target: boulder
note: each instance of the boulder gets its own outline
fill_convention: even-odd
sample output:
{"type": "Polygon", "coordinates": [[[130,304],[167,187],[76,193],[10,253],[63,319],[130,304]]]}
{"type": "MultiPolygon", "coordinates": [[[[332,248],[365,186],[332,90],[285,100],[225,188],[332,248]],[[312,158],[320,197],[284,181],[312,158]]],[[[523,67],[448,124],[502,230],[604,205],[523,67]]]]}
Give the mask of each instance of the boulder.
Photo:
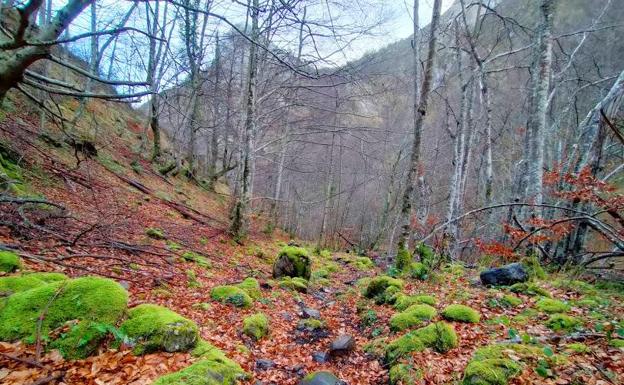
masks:
{"type": "Polygon", "coordinates": [[[346,354],[355,349],[355,340],[352,336],[348,335],[340,335],[332,342],[330,346],[329,351],[330,356],[337,356],[346,354]]]}
{"type": "Polygon", "coordinates": [[[273,265],[273,278],[290,277],[299,277],[309,281],[311,274],[311,261],[306,249],[294,246],[285,246],[280,252],[273,265]]]}
{"type": "Polygon", "coordinates": [[[321,315],[319,311],[313,308],[303,307],[302,310],[302,318],[304,318],[321,319],[321,315]]]}
{"type": "Polygon", "coordinates": [[[481,282],[485,285],[498,286],[506,286],[521,282],[525,282],[529,279],[529,275],[523,264],[519,263],[512,263],[499,268],[488,269],[480,273],[481,282]]]}
{"type": "Polygon", "coordinates": [[[315,372],[308,375],[303,379],[299,383],[299,385],[343,385],[346,383],[335,376],[335,375],[330,372],[324,371],[318,371],[320,372],[315,372]]]}

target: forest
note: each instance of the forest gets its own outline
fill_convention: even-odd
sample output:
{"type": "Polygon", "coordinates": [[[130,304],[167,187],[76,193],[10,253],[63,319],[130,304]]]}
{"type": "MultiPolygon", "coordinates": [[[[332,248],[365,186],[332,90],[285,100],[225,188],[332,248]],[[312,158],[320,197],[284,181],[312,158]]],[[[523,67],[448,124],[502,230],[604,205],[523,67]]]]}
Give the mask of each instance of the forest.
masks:
{"type": "Polygon", "coordinates": [[[624,39],[624,3],[615,0],[0,0],[0,385],[530,385],[615,385],[624,383],[624,39]]]}

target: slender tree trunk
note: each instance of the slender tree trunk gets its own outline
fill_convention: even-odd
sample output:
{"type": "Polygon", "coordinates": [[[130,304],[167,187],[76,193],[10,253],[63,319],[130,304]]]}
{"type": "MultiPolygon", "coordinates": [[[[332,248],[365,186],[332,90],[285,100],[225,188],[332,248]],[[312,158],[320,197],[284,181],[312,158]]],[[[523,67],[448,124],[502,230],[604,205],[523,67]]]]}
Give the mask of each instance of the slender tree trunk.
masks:
{"type": "Polygon", "coordinates": [[[251,199],[250,173],[251,173],[251,158],[253,151],[253,136],[255,131],[256,107],[257,55],[257,48],[255,42],[257,42],[259,37],[259,25],[258,20],[259,4],[259,0],[253,0],[253,4],[250,10],[252,22],[249,50],[249,58],[247,76],[246,105],[246,116],[244,132],[244,145],[241,158],[242,162],[242,171],[240,187],[240,191],[236,199],[231,217],[230,231],[236,238],[242,238],[247,234],[249,225],[248,212],[251,199]]]}
{"type": "Polygon", "coordinates": [[[418,6],[419,0],[414,0],[414,39],[412,48],[413,50],[413,69],[415,74],[414,93],[414,134],[411,157],[408,172],[406,178],[406,185],[402,200],[401,213],[401,227],[398,242],[398,248],[406,250],[410,247],[408,244],[411,232],[410,221],[412,213],[412,198],[414,189],[417,182],[418,169],[420,164],[420,146],[423,126],[425,117],[427,110],[429,97],[435,64],[439,23],[441,10],[441,0],[435,0],[434,2],[431,26],[431,35],[428,47],[428,54],[423,81],[422,87],[419,87],[417,74],[419,63],[418,40],[419,33],[418,18],[418,6]],[[420,98],[418,92],[420,89],[420,98]]]}

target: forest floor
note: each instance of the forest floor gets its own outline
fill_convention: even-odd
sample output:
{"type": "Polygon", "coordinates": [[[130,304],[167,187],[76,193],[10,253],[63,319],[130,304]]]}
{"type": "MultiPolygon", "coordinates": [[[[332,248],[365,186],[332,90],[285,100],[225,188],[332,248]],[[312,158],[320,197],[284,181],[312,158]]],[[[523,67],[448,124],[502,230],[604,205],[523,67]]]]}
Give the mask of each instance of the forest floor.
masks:
{"type": "MultiPolygon", "coordinates": [[[[98,138],[98,156],[87,157],[64,143],[55,143],[46,132],[38,131],[38,119],[26,109],[17,108],[0,119],[0,141],[19,154],[24,189],[65,208],[64,216],[54,215],[54,209],[39,206],[3,205],[0,222],[15,221],[17,227],[0,226],[0,245],[19,250],[27,271],[60,271],[71,277],[93,274],[113,278],[128,288],[130,306],[146,303],[161,304],[198,323],[201,337],[222,350],[250,375],[245,384],[296,384],[306,374],[321,370],[331,371],[350,385],[385,384],[389,382],[389,367],[367,347],[373,340],[384,345],[406,333],[391,331],[388,320],[398,311],[390,304],[378,304],[362,295],[365,278],[385,274],[380,268],[361,265],[355,255],[337,252],[313,256],[313,277],[305,294],[278,285],[272,279],[272,262],[287,239],[283,234],[265,235],[260,223],[243,244],[235,243],[227,233],[227,195],[208,193],[182,177],[164,178],[140,154],[139,142],[140,126],[121,111],[108,120],[117,125],[118,134],[98,138]],[[216,286],[239,282],[253,276],[261,283],[261,297],[249,308],[243,309],[211,300],[210,289],[216,286]],[[258,342],[241,333],[243,318],[261,311],[269,317],[270,333],[258,342]],[[357,344],[349,353],[320,364],[313,359],[313,353],[327,351],[332,341],[341,335],[353,336],[357,344]],[[326,326],[323,332],[311,333],[297,329],[303,306],[319,310],[326,326]],[[209,267],[180,258],[188,250],[206,257],[209,267]],[[147,229],[162,229],[162,239],[154,239],[145,234],[147,229]],[[258,360],[272,360],[267,369],[258,364],[258,360]]],[[[477,283],[478,271],[448,266],[423,281],[405,277],[404,293],[433,295],[438,314],[432,321],[441,320],[444,307],[457,302],[476,309],[482,316],[477,323],[450,322],[459,337],[459,345],[442,354],[429,349],[407,355],[403,362],[421,370],[422,379],[413,378],[416,384],[459,384],[476,348],[513,340],[536,347],[535,357],[516,357],[523,371],[512,379],[510,384],[624,384],[624,350],[609,342],[612,333],[622,330],[624,319],[624,293],[609,288],[581,284],[562,275],[551,275],[534,283],[567,305],[565,312],[581,321],[573,330],[554,331],[545,326],[550,315],[535,307],[540,298],[529,291],[515,294],[520,303],[513,306],[503,303],[508,290],[488,289],[477,283]]],[[[47,351],[36,361],[36,346],[19,342],[0,342],[0,383],[9,385],[26,384],[150,384],[156,377],[184,368],[197,360],[188,353],[155,353],[136,357],[128,346],[101,348],[98,354],[83,360],[64,360],[56,349],[47,351]]],[[[88,107],[95,111],[103,105],[95,104],[88,107]]]]}

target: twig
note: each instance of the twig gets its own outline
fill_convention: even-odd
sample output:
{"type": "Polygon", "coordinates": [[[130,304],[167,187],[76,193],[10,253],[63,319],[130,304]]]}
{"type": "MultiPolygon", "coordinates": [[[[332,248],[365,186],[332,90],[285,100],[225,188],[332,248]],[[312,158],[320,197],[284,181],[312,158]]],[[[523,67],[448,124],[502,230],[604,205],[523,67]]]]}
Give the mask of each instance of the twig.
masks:
{"type": "Polygon", "coordinates": [[[48,376],[40,379],[32,383],[31,385],[43,385],[53,381],[58,380],[64,377],[65,373],[64,371],[59,373],[48,376]]]}
{"type": "Polygon", "coordinates": [[[38,318],[36,332],[36,345],[35,358],[36,362],[39,362],[41,357],[41,330],[43,321],[50,307],[53,302],[63,290],[66,284],[65,281],[56,291],[54,295],[48,302],[45,307],[42,311],[38,318]]]}
{"type": "Polygon", "coordinates": [[[8,359],[12,360],[29,365],[37,367],[43,369],[45,369],[45,367],[39,363],[31,360],[21,358],[14,356],[1,352],[0,351],[0,356],[2,356],[8,359]]]}

